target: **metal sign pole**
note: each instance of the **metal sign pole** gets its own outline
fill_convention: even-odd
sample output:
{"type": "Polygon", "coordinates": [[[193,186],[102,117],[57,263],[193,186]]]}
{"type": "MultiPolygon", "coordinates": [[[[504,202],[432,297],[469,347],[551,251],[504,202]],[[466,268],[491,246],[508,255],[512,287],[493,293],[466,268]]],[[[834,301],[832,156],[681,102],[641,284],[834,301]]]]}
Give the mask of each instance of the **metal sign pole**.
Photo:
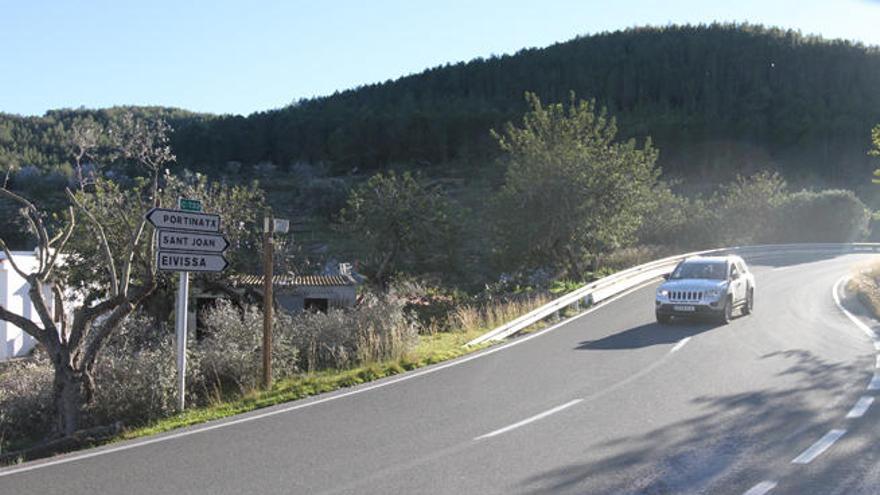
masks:
{"type": "Polygon", "coordinates": [[[189,272],[179,272],[179,283],[176,308],[177,370],[178,400],[178,409],[182,412],[185,407],[185,389],[186,363],[188,300],[189,272]]]}
{"type": "Polygon", "coordinates": [[[274,258],[273,234],[274,226],[271,217],[268,213],[264,219],[263,247],[264,251],[263,265],[264,271],[264,289],[263,312],[264,316],[263,327],[263,344],[262,348],[263,368],[262,384],[265,389],[270,389],[272,382],[272,334],[274,301],[273,292],[274,258]]]}

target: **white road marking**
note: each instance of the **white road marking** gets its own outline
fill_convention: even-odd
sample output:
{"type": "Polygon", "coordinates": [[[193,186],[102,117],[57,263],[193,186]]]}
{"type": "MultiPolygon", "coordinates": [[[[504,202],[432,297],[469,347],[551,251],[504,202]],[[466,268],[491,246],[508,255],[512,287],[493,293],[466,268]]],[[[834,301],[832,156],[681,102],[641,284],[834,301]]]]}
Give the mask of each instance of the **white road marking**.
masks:
{"type": "Polygon", "coordinates": [[[875,368],[880,368],[880,354],[878,354],[875,358],[875,368]]]}
{"type": "Polygon", "coordinates": [[[48,461],[36,461],[14,468],[0,470],[0,478],[6,476],[114,453],[197,434],[290,412],[381,388],[429,374],[487,356],[531,340],[572,322],[654,283],[659,279],[653,279],[606,300],[605,300],[581,313],[547,328],[505,344],[492,347],[444,364],[437,365],[430,368],[412,372],[378,383],[362,386],[356,389],[309,401],[305,403],[296,404],[231,420],[220,419],[218,423],[195,426],[185,430],[143,440],[134,440],[126,444],[84,452],[63,455],[48,461]]]}
{"type": "Polygon", "coordinates": [[[874,401],[874,397],[870,396],[862,396],[848,413],[845,418],[859,418],[863,416],[867,411],[874,401]]]}
{"type": "Polygon", "coordinates": [[[880,351],[880,341],[876,340],[874,342],[874,347],[876,351],[880,351]]]}
{"type": "Polygon", "coordinates": [[[867,390],[880,390],[880,374],[876,373],[875,373],[867,387],[867,390]]]}
{"type": "Polygon", "coordinates": [[[576,399],[569,402],[546,411],[508,426],[491,432],[474,438],[474,440],[479,440],[499,435],[518,428],[533,422],[544,418],[570,407],[582,401],[584,399],[576,399]]]}
{"type": "Polygon", "coordinates": [[[764,495],[776,487],[777,483],[773,481],[762,481],[751,488],[742,495],[764,495]]]}
{"type": "Polygon", "coordinates": [[[837,281],[832,290],[832,294],[834,302],[841,312],[842,312],[860,329],[874,341],[875,349],[880,350],[880,342],[878,342],[878,336],[872,329],[850,312],[844,308],[841,302],[838,291],[839,287],[850,279],[850,276],[845,276],[837,281]]]}
{"type": "Polygon", "coordinates": [[[828,449],[847,432],[843,429],[832,429],[811,446],[790,462],[797,464],[807,464],[809,463],[828,449]]]}
{"type": "Polygon", "coordinates": [[[670,353],[673,353],[677,351],[687,344],[691,337],[687,337],[682,339],[676,343],[674,347],[670,350],[670,353]]]}

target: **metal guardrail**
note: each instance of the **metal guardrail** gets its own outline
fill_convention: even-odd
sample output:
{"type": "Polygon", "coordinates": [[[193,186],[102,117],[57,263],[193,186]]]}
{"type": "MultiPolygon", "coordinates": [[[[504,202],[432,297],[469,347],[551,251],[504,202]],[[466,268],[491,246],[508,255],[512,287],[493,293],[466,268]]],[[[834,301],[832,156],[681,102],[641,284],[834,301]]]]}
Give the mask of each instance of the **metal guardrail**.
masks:
{"type": "Polygon", "coordinates": [[[640,265],[624,270],[590,283],[488,332],[467,343],[467,346],[477,345],[491,340],[498,341],[506,338],[570,306],[583,303],[587,305],[594,304],[670,272],[682,260],[691,256],[735,254],[746,257],[764,256],[772,256],[797,252],[807,254],[837,252],[880,252],[880,243],[812,243],[810,244],[793,244],[740,246],[692,252],[665,258],[640,265]]]}

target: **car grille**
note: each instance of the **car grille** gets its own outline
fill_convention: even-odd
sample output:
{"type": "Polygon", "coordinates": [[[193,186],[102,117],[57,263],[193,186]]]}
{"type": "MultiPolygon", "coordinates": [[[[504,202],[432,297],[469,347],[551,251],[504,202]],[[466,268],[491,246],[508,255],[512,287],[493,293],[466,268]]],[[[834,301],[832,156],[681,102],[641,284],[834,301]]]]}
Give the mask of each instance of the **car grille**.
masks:
{"type": "Polygon", "coordinates": [[[703,291],[670,291],[670,300],[675,301],[700,301],[703,297],[703,291]]]}

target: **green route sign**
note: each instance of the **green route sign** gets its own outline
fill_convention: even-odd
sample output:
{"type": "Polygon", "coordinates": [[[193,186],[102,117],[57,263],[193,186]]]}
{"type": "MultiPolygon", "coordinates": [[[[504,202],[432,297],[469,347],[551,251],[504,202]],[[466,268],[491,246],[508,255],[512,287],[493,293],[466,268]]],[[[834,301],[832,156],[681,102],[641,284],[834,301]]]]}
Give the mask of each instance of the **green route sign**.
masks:
{"type": "Polygon", "coordinates": [[[196,212],[202,212],[202,205],[201,201],[192,199],[183,198],[179,198],[178,203],[178,207],[181,211],[196,212]]]}

